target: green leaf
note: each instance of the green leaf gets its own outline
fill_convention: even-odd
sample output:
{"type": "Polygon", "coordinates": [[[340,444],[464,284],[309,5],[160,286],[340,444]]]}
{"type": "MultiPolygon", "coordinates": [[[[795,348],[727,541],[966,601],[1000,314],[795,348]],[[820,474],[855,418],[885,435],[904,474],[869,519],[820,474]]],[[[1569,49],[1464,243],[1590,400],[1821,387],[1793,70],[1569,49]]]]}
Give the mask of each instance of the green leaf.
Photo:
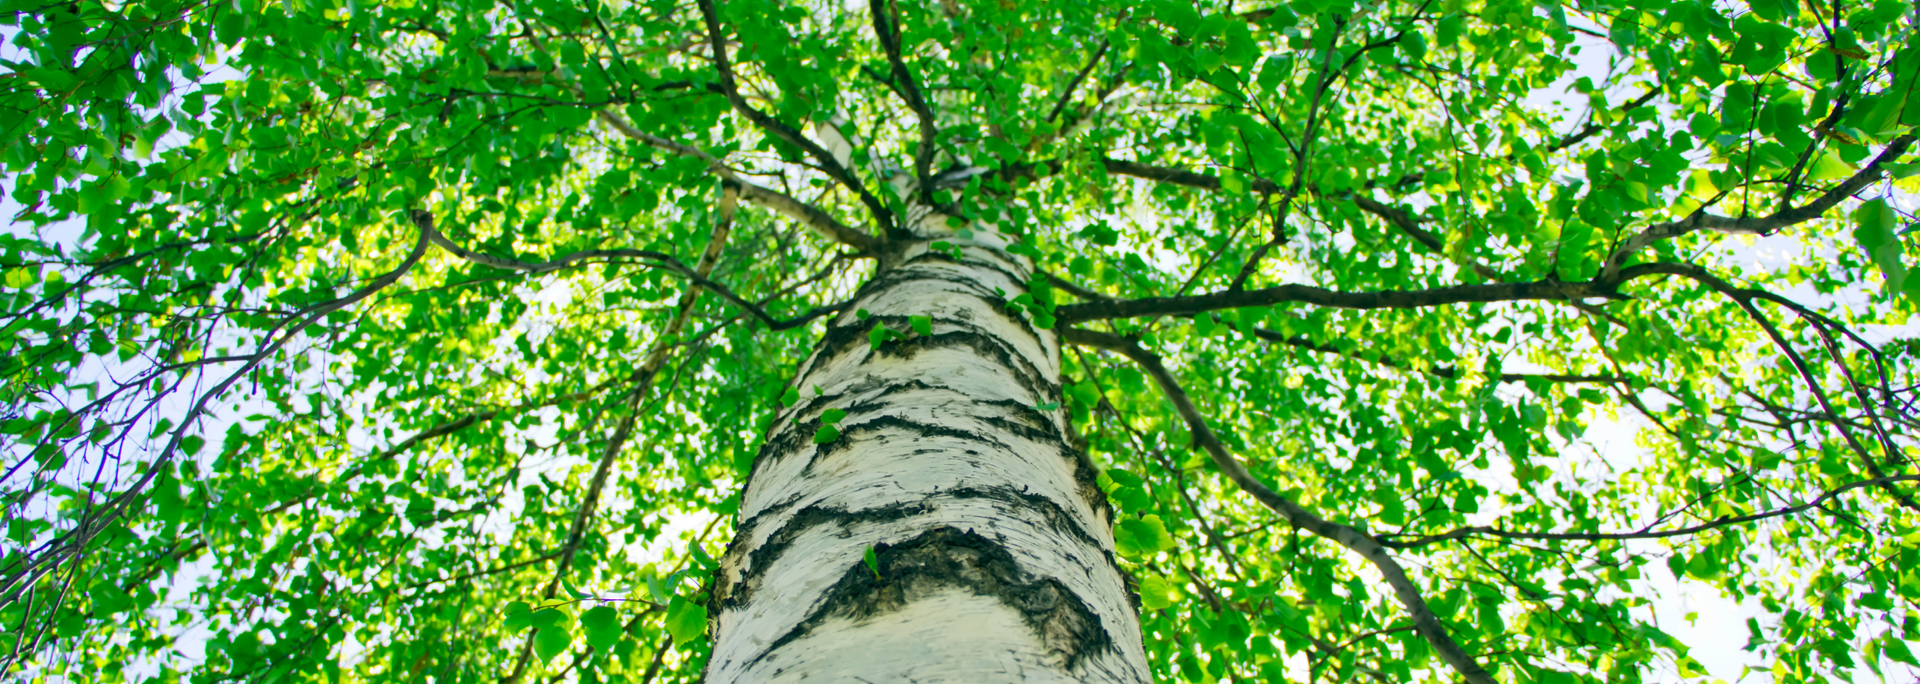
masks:
{"type": "Polygon", "coordinates": [[[1160,610],[1176,605],[1183,598],[1183,594],[1176,584],[1156,575],[1150,575],[1141,581],[1139,592],[1143,608],[1150,610],[1160,610]]]}
{"type": "Polygon", "coordinates": [[[118,587],[110,585],[105,585],[96,588],[89,592],[94,617],[104,620],[110,619],[134,606],[130,596],[118,587]]]}
{"type": "Polygon", "coordinates": [[[46,68],[33,68],[21,70],[21,75],[50,91],[57,92],[63,92],[72,90],[76,81],[72,73],[60,69],[46,68]]]}
{"type": "Polygon", "coordinates": [[[1150,514],[1137,519],[1124,519],[1117,524],[1114,531],[1116,552],[1124,557],[1139,559],[1149,557],[1160,552],[1175,548],[1177,544],[1168,532],[1159,516],[1150,514]]]}
{"type": "Polygon", "coordinates": [[[588,644],[599,651],[606,652],[623,637],[624,631],[617,611],[612,607],[603,605],[588,610],[582,613],[579,619],[588,644]]]}
{"type": "Polygon", "coordinates": [[[822,412],[820,419],[822,423],[833,425],[841,421],[846,415],[846,410],[835,408],[829,408],[822,412]]]}
{"type": "Polygon", "coordinates": [[[1234,195],[1240,195],[1246,193],[1248,186],[1246,180],[1236,172],[1229,171],[1222,174],[1220,178],[1220,184],[1223,190],[1234,195]]]}
{"type": "Polygon", "coordinates": [[[694,603],[682,597],[676,596],[668,606],[665,621],[665,627],[677,643],[688,644],[705,635],[707,627],[707,610],[705,606],[694,603]]]}
{"type": "Polygon", "coordinates": [[[1890,634],[1882,639],[1882,652],[1891,660],[1911,666],[1920,666],[1904,641],[1897,636],[1890,634]]]}
{"type": "Polygon", "coordinates": [[[873,574],[876,580],[880,579],[879,563],[876,552],[873,547],[869,546],[864,549],[863,557],[866,565],[873,574]]]}
{"type": "Polygon", "coordinates": [[[812,440],[814,444],[827,444],[839,439],[840,432],[834,425],[821,425],[813,436],[812,440]]]}
{"type": "Polygon", "coordinates": [[[509,630],[524,630],[533,626],[533,610],[525,601],[514,601],[509,603],[502,615],[502,625],[509,630]]]}
{"type": "Polygon", "coordinates": [[[1152,497],[1145,489],[1138,487],[1127,487],[1123,486],[1115,489],[1111,495],[1112,500],[1121,510],[1130,512],[1146,510],[1152,507],[1153,503],[1152,497]]]}
{"type": "Polygon", "coordinates": [[[570,616],[561,609],[548,607],[533,610],[531,622],[533,626],[540,629],[548,629],[562,626],[567,622],[570,616]]]}
{"type": "Polygon", "coordinates": [[[1100,394],[1098,389],[1093,381],[1089,380],[1083,382],[1065,386],[1064,391],[1070,399],[1082,405],[1090,407],[1098,405],[1100,394]]]}
{"type": "Polygon", "coordinates": [[[7,287],[11,289],[24,289],[34,284],[37,279],[33,268],[12,268],[5,271],[4,280],[7,287]]]}
{"type": "Polygon", "coordinates": [[[904,339],[905,336],[899,332],[888,328],[882,325],[877,325],[868,331],[868,337],[871,349],[878,349],[886,342],[897,339],[904,339]]]}
{"type": "Polygon", "coordinates": [[[1908,273],[1903,261],[1903,248],[1895,232],[1896,222],[1895,212],[1881,199],[1876,199],[1864,203],[1854,212],[1855,228],[1852,235],[1872,262],[1879,268],[1885,279],[1885,289],[1889,292],[1901,292],[1908,273]]]}
{"type": "Polygon", "coordinates": [[[930,316],[909,316],[909,323],[913,330],[918,334],[924,336],[931,335],[931,320],[930,316]]]}
{"type": "Polygon", "coordinates": [[[696,540],[689,543],[689,550],[690,554],[701,567],[710,569],[718,567],[718,563],[704,550],[703,545],[696,540]]]}
{"type": "Polygon", "coordinates": [[[783,406],[787,407],[791,407],[797,404],[800,398],[800,394],[797,387],[789,387],[782,395],[780,399],[783,406]]]}
{"type": "Polygon", "coordinates": [[[572,643],[572,634],[563,626],[557,626],[550,627],[543,627],[534,636],[534,650],[536,654],[543,662],[550,661],[556,656],[568,650],[572,643]]]}

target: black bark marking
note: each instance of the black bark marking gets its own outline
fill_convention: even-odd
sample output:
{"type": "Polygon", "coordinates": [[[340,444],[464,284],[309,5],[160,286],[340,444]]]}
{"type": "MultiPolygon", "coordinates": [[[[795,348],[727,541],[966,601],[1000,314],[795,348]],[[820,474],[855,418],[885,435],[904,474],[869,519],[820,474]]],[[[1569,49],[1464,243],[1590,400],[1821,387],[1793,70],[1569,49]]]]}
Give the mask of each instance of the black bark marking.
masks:
{"type": "MultiPolygon", "coordinates": [[[[713,605],[723,611],[748,604],[762,574],[805,532],[821,525],[836,524],[844,529],[860,522],[888,522],[931,512],[935,509],[929,500],[910,502],[901,502],[853,511],[831,506],[811,505],[799,510],[762,544],[746,554],[747,566],[738,585],[726,581],[725,573],[718,573],[713,605]]],[[[744,530],[736,536],[736,540],[747,538],[744,530]]]]}
{"type": "Polygon", "coordinates": [[[769,516],[791,507],[804,498],[802,494],[795,494],[784,501],[769,505],[749,518],[737,521],[735,527],[735,534],[725,553],[730,556],[734,553],[736,545],[740,544],[742,540],[751,539],[759,522],[769,516]]]}
{"type": "MultiPolygon", "coordinates": [[[[982,298],[991,301],[997,296],[993,288],[989,287],[976,278],[969,278],[962,275],[944,271],[899,268],[876,276],[871,279],[854,294],[850,301],[859,303],[874,295],[905,283],[917,281],[939,281],[958,285],[977,294],[982,298]]],[[[1008,293],[1009,298],[1014,293],[1008,293]]]]}
{"type": "Polygon", "coordinates": [[[1003,546],[971,531],[942,526],[900,543],[875,545],[880,575],[878,580],[863,561],[854,561],[813,612],[748,663],[749,667],[833,618],[844,617],[859,621],[897,611],[913,601],[949,587],[963,588],[977,595],[994,597],[1015,610],[1048,650],[1062,655],[1066,668],[1071,672],[1089,657],[1115,649],[1113,638],[1085,601],[1057,579],[1031,576],[1003,546]]]}
{"type": "MultiPolygon", "coordinates": [[[[882,358],[910,360],[914,353],[926,349],[961,347],[970,347],[981,356],[1015,373],[1020,386],[1035,395],[1051,401],[1059,401],[1065,396],[1059,383],[1048,379],[1047,374],[1000,337],[983,331],[983,327],[969,320],[944,317],[938,321],[962,329],[939,332],[931,335],[911,334],[907,339],[888,342],[869,352],[869,359],[882,358]]],[[[892,329],[906,331],[912,329],[906,316],[876,315],[857,325],[831,329],[822,345],[822,351],[801,370],[803,379],[815,373],[819,361],[838,358],[839,352],[826,353],[827,345],[857,340],[862,345],[870,345],[868,334],[875,326],[884,325],[892,329]]],[[[872,378],[829,397],[850,396],[888,388],[888,380],[872,378]]],[[[1045,345],[1037,345],[1044,353],[1045,345]]]]}
{"type": "MultiPolygon", "coordinates": [[[[725,610],[748,604],[761,578],[802,534],[816,527],[832,523],[846,529],[860,523],[885,523],[934,512],[942,499],[985,499],[1005,504],[1008,511],[1023,509],[1038,511],[1044,519],[1046,528],[1072,537],[1093,549],[1101,550],[1108,566],[1120,571],[1112,556],[1079,520],[1053,499],[1006,485],[964,487],[935,492],[913,502],[897,502],[881,506],[850,511],[841,507],[810,505],[796,512],[759,546],[745,553],[746,566],[737,585],[728,581],[725,572],[716,576],[715,608],[725,610]]],[[[753,529],[763,517],[765,512],[742,526],[736,535],[735,544],[750,540],[753,529]]],[[[1067,554],[1069,558],[1086,565],[1080,558],[1067,554]]],[[[730,545],[728,555],[734,555],[737,551],[730,545]]]]}
{"type": "MultiPolygon", "coordinates": [[[[1059,431],[1038,428],[1026,423],[993,416],[980,418],[999,428],[1036,442],[1051,443],[1059,450],[1061,457],[1073,464],[1073,473],[1080,496],[1092,510],[1105,515],[1106,520],[1114,520],[1112,507],[1104,491],[1099,488],[1097,481],[1098,471],[1088,455],[1059,431]]],[[[1025,417],[1032,418],[1037,416],[1043,421],[1046,417],[1034,407],[1024,407],[1028,413],[1025,417]]],[[[999,404],[1016,403],[1003,400],[992,402],[981,402],[999,404]]]]}
{"type": "MultiPolygon", "coordinates": [[[[1006,310],[1006,302],[1026,290],[1024,279],[996,268],[992,269],[1009,276],[1009,280],[1020,285],[1019,291],[1012,291],[1001,294],[995,292],[975,278],[970,278],[944,271],[912,269],[909,264],[876,276],[858,290],[850,300],[855,306],[879,292],[908,282],[919,281],[939,281],[961,285],[996,310],[1000,311],[1019,327],[1027,331],[1044,351],[1045,345],[1040,340],[1040,335],[1030,321],[1021,319],[1006,310]]],[[[915,257],[915,261],[924,257],[931,261],[944,261],[964,266],[969,264],[954,261],[951,256],[930,252],[931,256],[923,255],[915,257]]],[[[968,296],[966,292],[951,292],[957,296],[968,296]]]]}
{"type": "Polygon", "coordinates": [[[1056,501],[1043,495],[1017,490],[1007,485],[996,485],[985,487],[961,487],[943,493],[956,499],[987,499],[1005,502],[1011,505],[1040,510],[1046,518],[1049,528],[1072,536],[1094,549],[1102,549],[1101,545],[1078,520],[1056,501]]]}
{"type": "MultiPolygon", "coordinates": [[[[1031,406],[1012,400],[969,400],[975,403],[997,406],[1015,413],[1019,418],[1013,419],[988,414],[968,416],[1035,443],[1052,445],[1071,466],[1079,495],[1090,508],[1111,521],[1114,517],[1110,502],[1097,483],[1098,470],[1084,451],[1075,447],[1067,435],[1049,428],[1046,414],[1031,406]]],[[[962,440],[991,443],[1002,450],[1011,450],[1011,445],[990,437],[948,427],[928,424],[892,416],[881,416],[859,420],[870,412],[889,408],[883,397],[900,391],[950,388],[914,379],[893,385],[884,394],[846,406],[847,417],[842,420],[840,438],[830,443],[816,446],[803,473],[811,474],[821,460],[851,446],[857,436],[885,428],[893,428],[928,436],[945,436],[962,440]]],[[[817,417],[807,422],[793,421],[787,429],[776,429],[756,456],[750,472],[756,474],[763,460],[797,452],[811,444],[811,434],[821,424],[817,417]]],[[[1059,385],[1047,385],[1048,389],[1059,391],[1059,385]]],[[[864,393],[848,391],[839,396],[864,393]]],[[[1056,394],[1051,397],[1057,402],[1060,397],[1056,394]]],[[[749,487],[754,479],[750,473],[749,487]]]]}
{"type": "MultiPolygon", "coordinates": [[[[868,334],[875,326],[884,324],[891,329],[905,333],[912,331],[908,315],[873,315],[847,325],[830,327],[814,354],[799,368],[795,378],[806,378],[814,374],[820,365],[838,358],[851,350],[847,345],[854,344],[870,348],[868,334]]],[[[991,298],[963,293],[949,293],[959,297],[974,297],[998,313],[1016,328],[1025,332],[1042,355],[1049,353],[1047,346],[1029,322],[1021,320],[1006,309],[1004,303],[991,298]]],[[[968,328],[978,335],[994,340],[996,344],[1007,349],[1010,356],[1020,356],[1012,351],[1012,346],[987,330],[985,326],[973,320],[971,310],[961,309],[965,316],[941,316],[938,321],[958,327],[968,328]]],[[[881,350],[910,341],[929,337],[915,334],[906,339],[882,344],[881,350]]],[[[1030,368],[1032,363],[1022,359],[1030,368]]],[[[952,333],[938,333],[934,337],[952,333]]]]}
{"type": "MultiPolygon", "coordinates": [[[[854,385],[839,393],[823,396],[816,401],[822,413],[831,401],[842,397],[866,395],[877,390],[884,390],[882,394],[841,407],[848,413],[841,423],[850,429],[867,414],[891,408],[893,403],[885,401],[888,396],[905,391],[947,391],[964,401],[1001,407],[1020,413],[1024,420],[1019,425],[987,414],[978,418],[1006,427],[1038,442],[1060,444],[1067,459],[1074,462],[1074,475],[1083,496],[1095,510],[1107,512],[1107,519],[1112,519],[1111,507],[1097,485],[1097,470],[1084,452],[1074,447],[1066,437],[1050,429],[1048,416],[1036,408],[1011,399],[985,400],[970,399],[963,393],[949,386],[930,383],[918,378],[896,382],[875,378],[854,385]]],[[[741,495],[744,500],[755,482],[762,463],[769,459],[798,452],[811,444],[811,436],[821,423],[816,412],[812,421],[787,420],[775,422],[765,437],[750,467],[741,495]]],[[[1051,384],[1052,398],[1058,402],[1062,390],[1057,384],[1051,384]]],[[[843,430],[842,441],[850,434],[843,430]]],[[[802,411],[813,410],[811,405],[802,411]]]]}
{"type": "MultiPolygon", "coordinates": [[[[915,335],[905,339],[886,343],[872,353],[874,358],[896,358],[909,361],[915,353],[927,349],[958,347],[968,347],[1001,366],[1015,371],[1022,387],[1037,396],[1056,401],[1063,397],[1063,390],[1057,383],[1048,381],[1045,373],[998,336],[980,332],[972,324],[964,324],[965,329],[940,332],[930,335],[915,335]]],[[[1045,345],[1039,345],[1044,352],[1045,345]]]]}
{"type": "MultiPolygon", "coordinates": [[[[907,260],[898,266],[896,270],[909,268],[922,261],[933,261],[950,263],[964,268],[990,270],[1004,276],[1014,283],[1026,284],[1032,273],[1022,274],[998,264],[978,258],[971,259],[964,257],[957,259],[945,251],[930,250],[907,260]]],[[[1009,263],[1018,263],[1011,259],[1004,259],[1009,263]]],[[[989,249],[978,245],[967,246],[989,249]]]]}
{"type": "Polygon", "coordinates": [[[823,460],[850,448],[859,435],[883,432],[897,432],[912,433],[914,441],[929,437],[945,437],[957,440],[992,444],[997,451],[1006,452],[1012,451],[1012,446],[986,435],[976,434],[944,425],[925,423],[897,416],[883,415],[842,427],[840,438],[830,443],[817,446],[803,471],[803,476],[812,474],[816,466],[823,460]]]}

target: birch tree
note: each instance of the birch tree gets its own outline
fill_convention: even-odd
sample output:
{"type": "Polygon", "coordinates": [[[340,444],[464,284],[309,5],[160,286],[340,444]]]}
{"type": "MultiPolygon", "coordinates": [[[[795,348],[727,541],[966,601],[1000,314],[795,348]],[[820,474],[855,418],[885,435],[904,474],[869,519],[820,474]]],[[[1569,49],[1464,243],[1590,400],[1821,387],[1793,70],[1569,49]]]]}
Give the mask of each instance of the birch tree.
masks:
{"type": "Polygon", "coordinates": [[[1094,1],[486,0],[6,1],[0,4],[0,162],[10,224],[0,239],[0,679],[39,682],[1309,681],[1622,682],[1706,679],[1708,663],[1744,663],[1776,682],[1911,678],[1920,631],[1920,483],[1912,263],[1920,9],[1900,0],[1794,4],[1777,0],[1094,1]],[[1740,652],[1705,653],[1664,613],[1686,591],[1751,609],[1740,652]]]}

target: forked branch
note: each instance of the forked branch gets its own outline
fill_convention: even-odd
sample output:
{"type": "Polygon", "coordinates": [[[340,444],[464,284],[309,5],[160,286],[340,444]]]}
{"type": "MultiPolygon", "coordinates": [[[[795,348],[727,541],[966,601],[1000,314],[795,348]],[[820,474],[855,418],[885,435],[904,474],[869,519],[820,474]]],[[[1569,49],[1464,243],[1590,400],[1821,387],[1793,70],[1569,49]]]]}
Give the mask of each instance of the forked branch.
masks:
{"type": "MultiPolygon", "coordinates": [[[[554,575],[543,590],[543,599],[555,596],[583,540],[589,524],[597,512],[598,505],[614,464],[634,432],[642,402],[648,395],[654,380],[676,346],[675,340],[684,328],[703,289],[699,283],[689,283],[678,300],[676,316],[657,336],[648,355],[637,371],[638,383],[626,398],[623,412],[600,458],[591,481],[571,523],[554,575]]],[[[730,235],[737,197],[731,188],[724,188],[716,221],[707,245],[693,273],[702,279],[711,273],[730,235]]],[[[519,682],[531,660],[536,629],[530,633],[522,646],[514,671],[502,681],[511,683],[519,682]]]]}
{"type": "MultiPolygon", "coordinates": [[[[1756,300],[1772,302],[1795,311],[1817,326],[1824,324],[1798,303],[1766,291],[1738,287],[1695,265],[1689,264],[1662,263],[1630,267],[1635,269],[1650,266],[1661,267],[1659,271],[1689,278],[1730,299],[1755,323],[1785,358],[1829,419],[1825,421],[1840,435],[1881,489],[1909,510],[1920,511],[1920,504],[1909,495],[1898,490],[1874,458],[1870,449],[1865,446],[1842,418],[1825,389],[1821,386],[1810,365],[1780,332],[1778,328],[1755,304],[1756,300]]],[[[1888,438],[1882,444],[1890,461],[1898,455],[1897,446],[1888,438]]],[[[1873,418],[1872,405],[1863,406],[1876,428],[1879,422],[1873,418]]]]}
{"type": "Polygon", "coordinates": [[[935,114],[923,96],[916,77],[903,61],[899,21],[889,21],[887,9],[888,0],[868,0],[874,29],[888,58],[894,88],[919,120],[920,138],[915,156],[915,173],[916,185],[924,195],[931,192],[931,166],[938,129],[935,114]]]}
{"type": "MultiPolygon", "coordinates": [[[[1216,192],[1222,188],[1219,176],[1189,170],[1110,158],[1102,158],[1103,167],[1110,173],[1216,192]]],[[[1420,225],[1420,221],[1408,212],[1354,192],[1348,199],[1358,208],[1383,219],[1435,253],[1445,254],[1446,247],[1441,238],[1420,225]]],[[[1283,189],[1271,181],[1263,178],[1248,179],[1251,191],[1267,194],[1281,193],[1283,189]]],[[[1498,273],[1483,265],[1473,264],[1475,272],[1485,278],[1494,278],[1498,273]]]]}
{"type": "Polygon", "coordinates": [[[414,210],[408,216],[420,230],[420,236],[399,265],[346,296],[302,308],[286,316],[263,336],[265,341],[252,353],[238,360],[241,365],[199,397],[171,430],[167,441],[150,467],[125,489],[80,515],[73,528],[41,544],[27,553],[13,555],[8,564],[0,567],[0,606],[10,605],[38,580],[61,565],[66,559],[83,551],[90,541],[126,512],[128,504],[148,488],[178,454],[183,442],[213,401],[224,394],[251,371],[276,354],[305,330],[334,312],[350,306],[392,285],[408,272],[425,255],[429,243],[427,234],[432,228],[433,216],[426,211],[414,210]]]}
{"type": "Polygon", "coordinates": [[[1763,217],[1728,217],[1697,211],[1684,219],[1653,224],[1627,240],[1608,259],[1602,271],[1601,279],[1612,279],[1630,257],[1655,242],[1702,230],[1728,234],[1766,236],[1788,227],[1817,218],[1841,202],[1885,176],[1884,165],[1895,161],[1905,154],[1915,141],[1915,135],[1907,134],[1893,139],[1871,163],[1813,200],[1798,207],[1786,208],[1763,217]]]}
{"type": "MultiPolygon", "coordinates": [[[[838,307],[816,308],[794,319],[783,320],[774,318],[760,306],[741,297],[722,284],[712,280],[701,269],[688,267],[673,256],[648,250],[626,249],[594,249],[577,251],[542,262],[532,263],[477,253],[457,245],[436,230],[429,229],[428,238],[437,246],[462,259],[472,263],[537,275],[557,271],[580,263],[603,263],[618,259],[638,259],[644,265],[674,273],[687,281],[691,287],[709,290],[735,306],[751,314],[775,331],[789,329],[836,311],[838,307]]],[[[731,223],[732,204],[742,193],[730,182],[722,186],[726,215],[731,223]]]]}
{"type": "Polygon", "coordinates": [[[640,130],[619,114],[603,109],[599,114],[602,121],[624,136],[655,148],[705,161],[713,173],[738,185],[741,199],[761,206],[797,221],[824,237],[869,253],[877,248],[878,240],[871,235],[842,223],[824,210],[778,191],[750,182],[719,159],[695,147],[656,136],[640,130]]]}
{"type": "Polygon", "coordinates": [[[727,52],[725,36],[721,28],[714,0],[695,0],[707,30],[714,65],[724,96],[736,111],[767,133],[802,150],[831,177],[854,192],[873,215],[883,234],[890,233],[894,227],[893,214],[881,200],[870,192],[854,173],[839,162],[834,155],[790,126],[752,106],[741,94],[727,52]]]}
{"type": "Polygon", "coordinates": [[[1381,573],[1412,620],[1414,629],[1423,636],[1446,663],[1471,684],[1496,684],[1493,675],[1485,669],[1450,636],[1404,569],[1378,540],[1354,528],[1325,520],[1272,490],[1255,478],[1221,443],[1191,400],[1157,355],[1143,348],[1134,340],[1113,334],[1067,328],[1062,330],[1062,339],[1068,343],[1115,351],[1132,360],[1151,376],[1187,423],[1196,443],[1206,451],[1216,466],[1244,491],[1297,527],[1337,543],[1364,558],[1381,573]]]}

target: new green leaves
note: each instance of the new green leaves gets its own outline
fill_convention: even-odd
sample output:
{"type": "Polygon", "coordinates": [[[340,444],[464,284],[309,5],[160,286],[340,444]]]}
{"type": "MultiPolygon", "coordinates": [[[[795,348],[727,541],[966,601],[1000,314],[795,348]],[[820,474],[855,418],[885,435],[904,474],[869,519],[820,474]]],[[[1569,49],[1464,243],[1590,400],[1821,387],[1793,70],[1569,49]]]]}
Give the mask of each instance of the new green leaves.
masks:
{"type": "Polygon", "coordinates": [[[836,424],[847,414],[843,409],[834,408],[825,410],[821,417],[821,423],[812,439],[815,444],[826,444],[837,440],[840,434],[836,424]]]}
{"type": "MultiPolygon", "coordinates": [[[[538,630],[533,636],[534,653],[543,661],[551,660],[571,647],[574,635],[571,628],[575,620],[568,611],[569,602],[551,598],[536,609],[522,600],[509,603],[501,623],[508,631],[538,630]]],[[[588,645],[604,652],[619,642],[626,631],[618,610],[610,605],[600,605],[582,612],[577,619],[588,645]]]]}
{"type": "Polygon", "coordinates": [[[1092,410],[1098,406],[1101,396],[1097,386],[1091,379],[1077,383],[1064,385],[1063,389],[1073,417],[1076,421],[1086,419],[1092,410]]]}
{"type": "Polygon", "coordinates": [[[877,324],[867,332],[871,349],[878,350],[885,342],[906,338],[905,334],[887,327],[883,324],[877,324]]]}
{"type": "Polygon", "coordinates": [[[1160,552],[1173,549],[1178,545],[1167,530],[1163,521],[1158,515],[1150,514],[1137,518],[1123,519],[1115,527],[1114,533],[1116,553],[1131,559],[1144,559],[1160,552]]]}
{"type": "Polygon", "coordinates": [[[1175,583],[1158,576],[1147,576],[1141,581],[1138,592],[1141,599],[1142,606],[1148,610],[1161,610],[1175,605],[1183,598],[1183,594],[1175,583]]]}
{"type": "Polygon", "coordinates": [[[1108,496],[1122,509],[1129,512],[1147,510],[1153,503],[1150,495],[1144,487],[1144,479],[1127,470],[1115,468],[1107,470],[1104,474],[1107,480],[1113,484],[1108,496]]]}
{"type": "Polygon", "coordinates": [[[863,560],[865,564],[873,574],[876,580],[881,579],[877,555],[873,547],[870,546],[864,549],[863,556],[863,560]]]}
{"type": "Polygon", "coordinates": [[[1905,294],[1911,301],[1920,302],[1920,279],[1908,279],[1909,272],[1903,260],[1904,250],[1896,229],[1897,219],[1895,212],[1883,199],[1874,199],[1863,204],[1854,214],[1855,228],[1852,236],[1885,278],[1885,292],[1905,294]]]}
{"type": "MultiPolygon", "coordinates": [[[[871,349],[877,350],[888,341],[907,339],[907,333],[890,328],[884,323],[876,321],[867,334],[871,349]]],[[[928,315],[908,315],[908,328],[914,333],[921,336],[928,336],[932,335],[931,325],[932,317],[928,315]]],[[[861,320],[870,320],[871,314],[864,309],[860,309],[855,315],[861,320]]]]}
{"type": "Polygon", "coordinates": [[[705,606],[691,601],[681,596],[675,596],[668,604],[665,626],[676,642],[683,644],[691,643],[705,634],[707,625],[707,610],[705,606]]]}
{"type": "Polygon", "coordinates": [[[542,661],[550,661],[556,656],[568,649],[572,642],[572,636],[563,623],[541,628],[534,636],[534,651],[542,661]]]}
{"type": "Polygon", "coordinates": [[[534,653],[544,662],[565,651],[572,643],[572,635],[568,627],[572,617],[565,611],[565,601],[549,600],[537,609],[522,601],[515,601],[509,604],[504,615],[502,625],[510,631],[533,629],[538,630],[533,636],[534,653]]]}
{"type": "Polygon", "coordinates": [[[611,648],[620,638],[624,632],[618,613],[613,607],[603,605],[589,610],[581,614],[579,621],[585,633],[586,640],[590,646],[603,651],[611,648]]]}
{"type": "Polygon", "coordinates": [[[1051,284],[1045,275],[1036,273],[1027,283],[1029,291],[1015,296],[1006,303],[1008,310],[1024,312],[1030,316],[1035,327],[1043,329],[1051,329],[1056,321],[1053,313],[1057,306],[1051,284]]]}

